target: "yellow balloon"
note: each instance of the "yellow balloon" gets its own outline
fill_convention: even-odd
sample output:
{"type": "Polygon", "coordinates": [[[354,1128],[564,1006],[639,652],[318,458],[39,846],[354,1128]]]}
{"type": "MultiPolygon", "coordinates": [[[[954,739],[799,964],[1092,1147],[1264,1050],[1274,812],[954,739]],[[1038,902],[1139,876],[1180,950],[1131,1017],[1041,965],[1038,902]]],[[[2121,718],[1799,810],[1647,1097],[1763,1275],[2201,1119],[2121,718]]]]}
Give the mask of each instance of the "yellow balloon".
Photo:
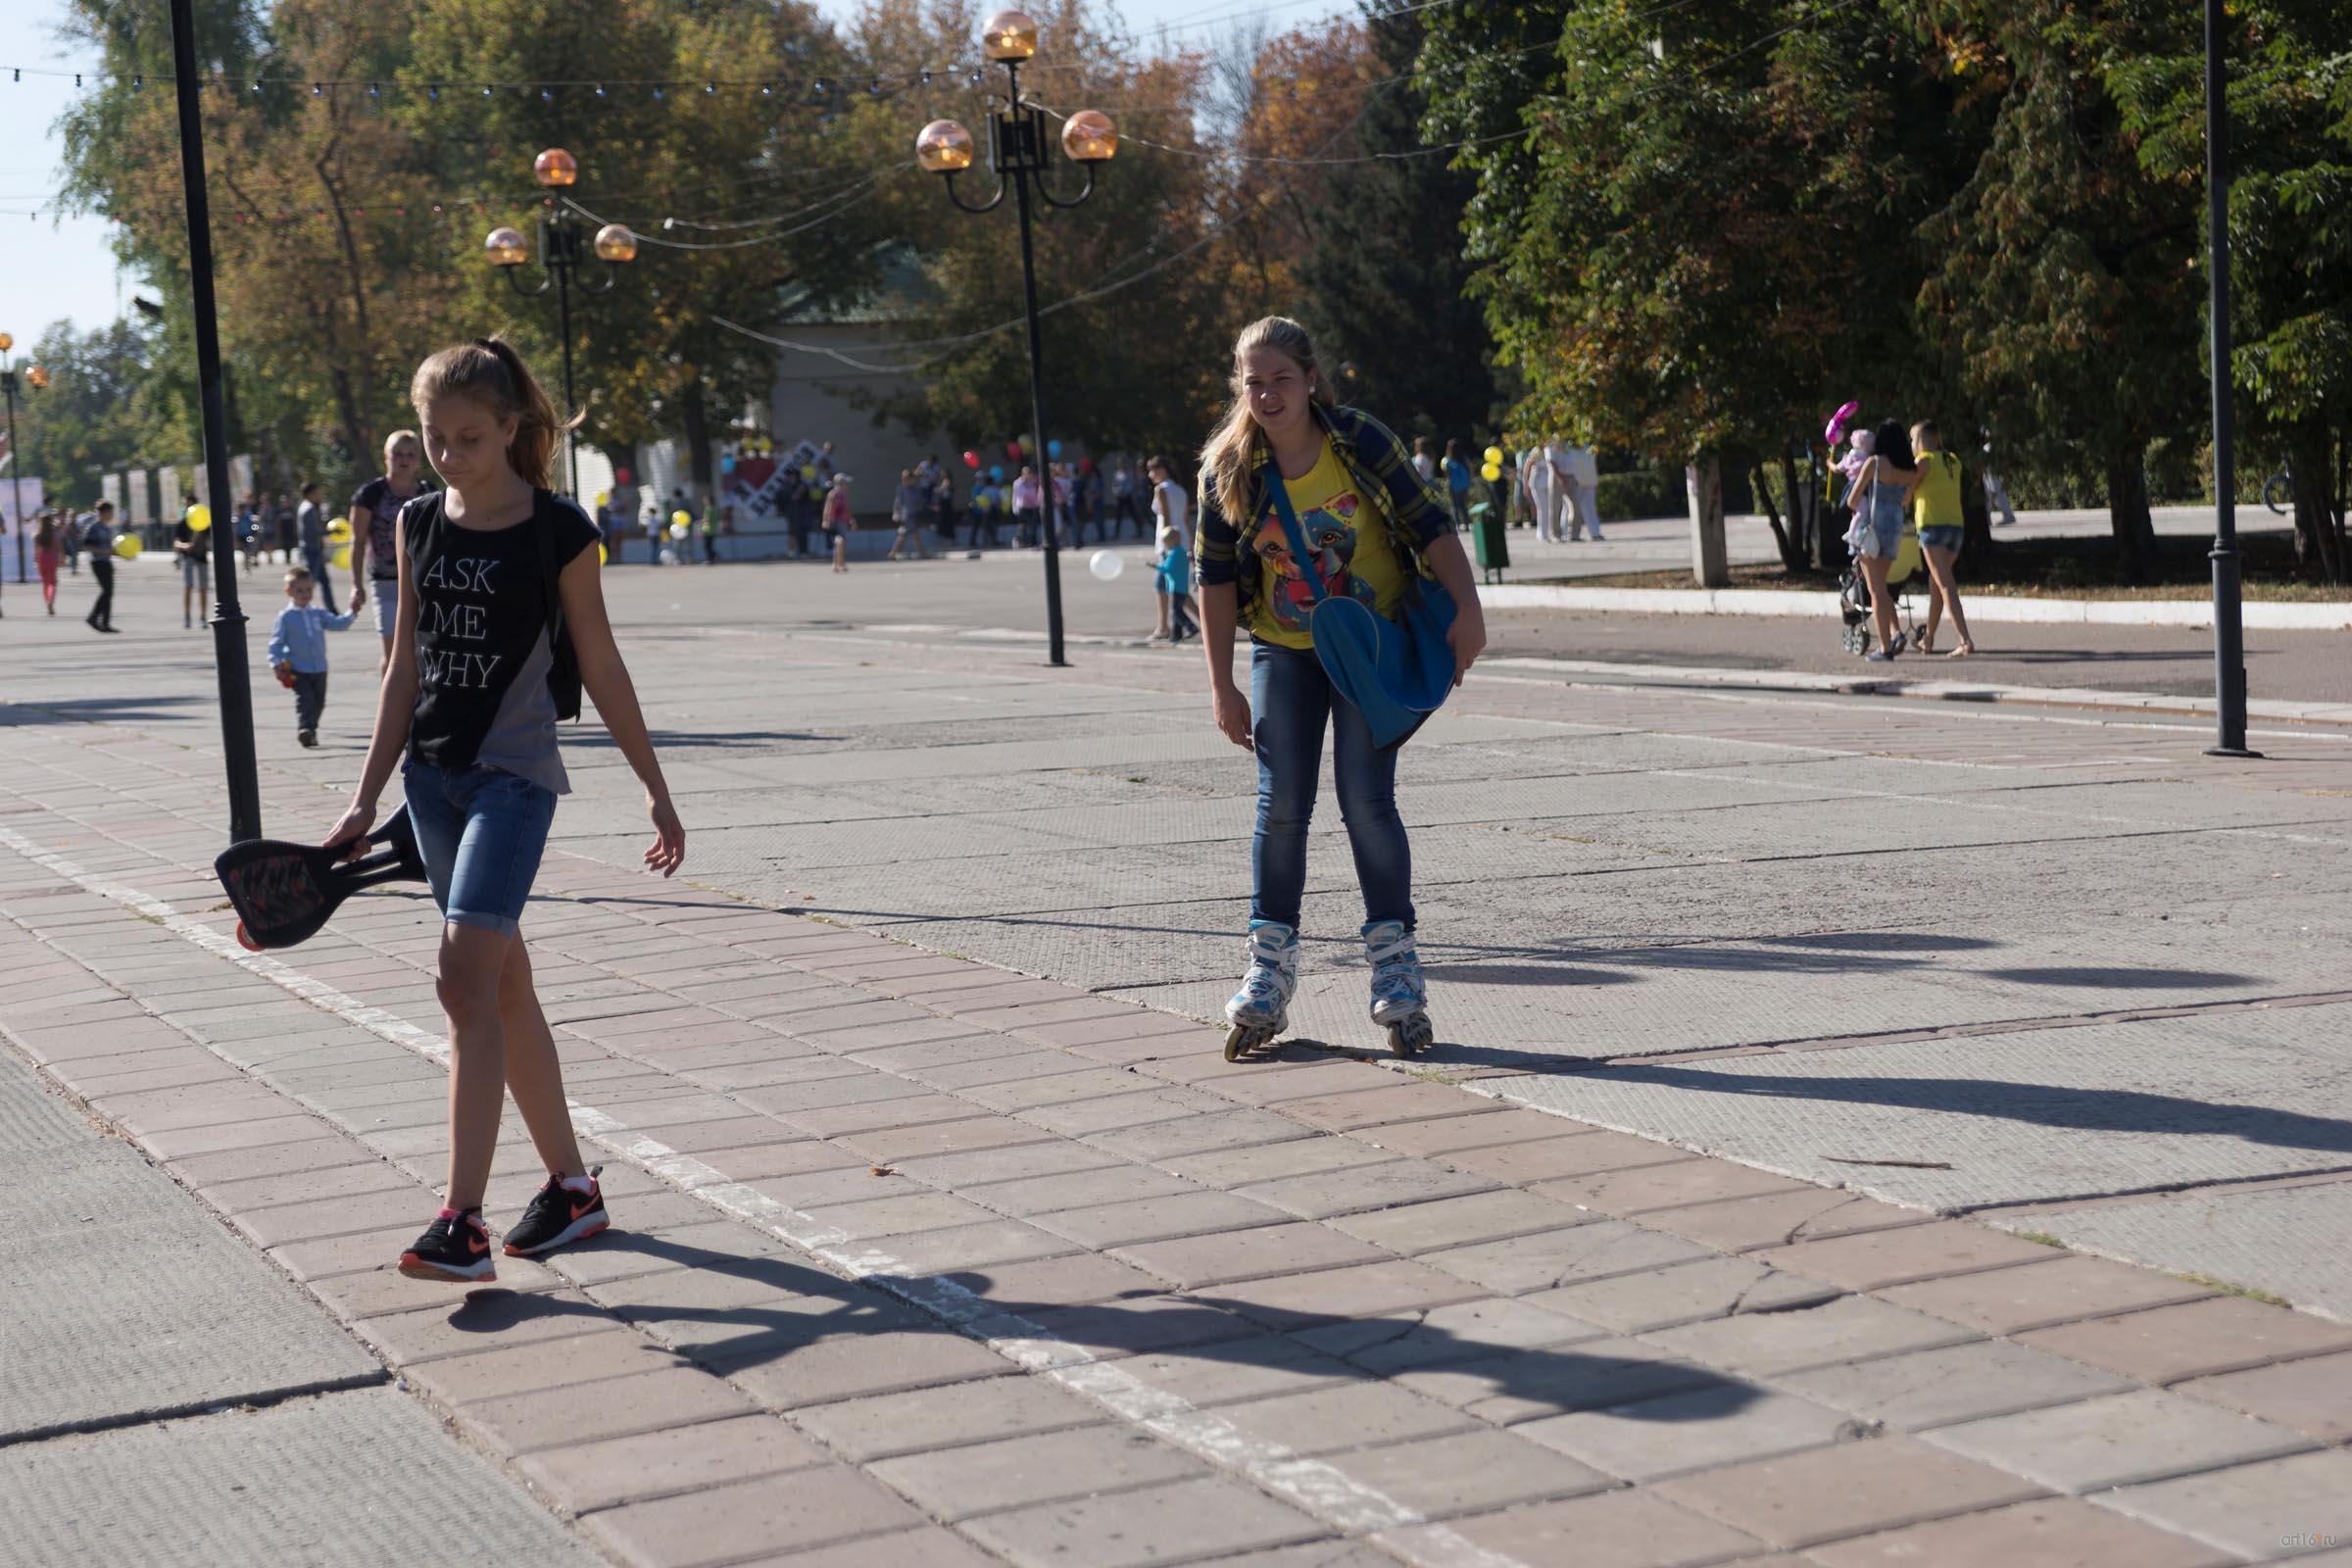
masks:
{"type": "Polygon", "coordinates": [[[1491,445],[1484,450],[1483,456],[1485,464],[1492,466],[1499,466],[1502,460],[1503,454],[1500,447],[1491,445]]]}
{"type": "Polygon", "coordinates": [[[349,570],[351,556],[349,545],[345,545],[335,550],[330,558],[330,564],[336,570],[349,570]]]}
{"type": "Polygon", "coordinates": [[[189,528],[196,533],[208,532],[213,522],[212,514],[208,506],[200,502],[191,506],[186,518],[189,528]]]}
{"type": "Polygon", "coordinates": [[[800,471],[805,481],[814,481],[817,476],[817,470],[814,465],[805,465],[800,471]]]}
{"type": "Polygon", "coordinates": [[[692,519],[688,512],[682,509],[674,511],[670,515],[670,521],[673,527],[682,529],[690,524],[692,519]]]}
{"type": "Polygon", "coordinates": [[[600,491],[595,498],[595,503],[600,509],[609,505],[611,498],[611,491],[600,491]]]}
{"type": "Polygon", "coordinates": [[[1497,464],[1490,462],[1481,466],[1481,475],[1487,482],[1492,483],[1498,481],[1501,474],[1501,469],[1497,464]]]}
{"type": "Polygon", "coordinates": [[[129,533],[116,535],[113,546],[113,553],[119,559],[126,561],[137,559],[143,550],[143,543],[137,535],[129,533]]]}
{"type": "Polygon", "coordinates": [[[598,546],[600,566],[609,564],[609,554],[607,548],[601,544],[598,546]]]}

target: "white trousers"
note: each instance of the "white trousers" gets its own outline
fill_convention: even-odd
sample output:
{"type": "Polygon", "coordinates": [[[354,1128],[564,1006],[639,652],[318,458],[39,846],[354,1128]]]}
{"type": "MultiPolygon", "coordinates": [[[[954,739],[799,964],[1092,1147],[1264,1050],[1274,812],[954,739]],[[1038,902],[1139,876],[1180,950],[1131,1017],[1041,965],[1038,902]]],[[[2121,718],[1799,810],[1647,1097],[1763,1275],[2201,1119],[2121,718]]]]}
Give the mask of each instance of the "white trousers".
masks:
{"type": "Polygon", "coordinates": [[[1530,478],[1527,489],[1533,512],[1533,520],[1539,539],[1547,542],[1565,542],[1567,538],[1567,520],[1568,499],[1565,486],[1540,476],[1530,478]]]}
{"type": "Polygon", "coordinates": [[[1598,514],[1596,485],[1572,482],[1566,488],[1572,515],[1568,523],[1569,536],[1573,538],[1581,533],[1597,542],[1603,539],[1598,514]]]}

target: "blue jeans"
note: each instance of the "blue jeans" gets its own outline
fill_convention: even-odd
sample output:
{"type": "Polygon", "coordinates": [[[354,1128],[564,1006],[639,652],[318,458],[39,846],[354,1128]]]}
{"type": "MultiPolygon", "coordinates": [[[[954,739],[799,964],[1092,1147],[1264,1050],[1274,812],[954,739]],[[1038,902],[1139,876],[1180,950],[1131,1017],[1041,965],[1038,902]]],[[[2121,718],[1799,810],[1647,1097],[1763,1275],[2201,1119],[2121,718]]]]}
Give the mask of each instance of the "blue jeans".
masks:
{"type": "Polygon", "coordinates": [[[1336,693],[1315,653],[1261,644],[1252,647],[1250,672],[1254,748],[1259,763],[1258,807],[1252,848],[1252,920],[1298,926],[1305,882],[1308,830],[1318,786],[1323,740],[1327,726],[1335,737],[1334,767],[1338,794],[1369,922],[1396,920],[1414,930],[1409,841],[1394,799],[1397,750],[1380,751],[1360,711],[1336,693]]]}
{"type": "Polygon", "coordinates": [[[514,774],[482,765],[454,772],[411,760],[403,772],[407,807],[434,898],[446,921],[511,934],[515,933],[544,851],[558,799],[552,791],[514,774]]]}

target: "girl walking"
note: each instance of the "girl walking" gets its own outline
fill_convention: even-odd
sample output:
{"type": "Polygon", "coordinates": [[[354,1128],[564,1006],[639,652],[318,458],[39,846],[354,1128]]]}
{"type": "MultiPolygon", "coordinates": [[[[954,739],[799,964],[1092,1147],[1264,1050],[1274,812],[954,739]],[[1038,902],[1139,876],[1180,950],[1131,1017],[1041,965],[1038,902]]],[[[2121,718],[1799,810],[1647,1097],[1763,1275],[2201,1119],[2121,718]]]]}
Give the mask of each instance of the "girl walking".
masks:
{"type": "Polygon", "coordinates": [[[602,602],[593,523],[546,486],[562,421],[513,347],[494,337],[444,349],[420,365],[410,388],[426,455],[446,485],[399,510],[394,655],[381,684],[372,740],[350,807],[324,842],[364,855],[383,785],[403,753],[406,806],[442,917],[437,985],[451,1038],[450,1160],[444,1206],[397,1265],[409,1277],[472,1283],[495,1277],[481,1210],[506,1093],[511,1091],[549,1177],[504,1243],[508,1255],[535,1255],[602,1231],[609,1221],[594,1171],[585,1165],[571,1124],[556,1047],[537,999],[519,922],[566,777],[558,751],[556,720],[583,687],[643,786],[656,837],[643,860],[666,877],[683,861],[684,837],[602,602]]]}
{"type": "Polygon", "coordinates": [[[847,559],[849,536],[856,526],[850,496],[851,476],[844,473],[834,473],[823,506],[822,525],[832,538],[833,572],[840,573],[849,570],[847,559]]]}
{"type": "Polygon", "coordinates": [[[1887,419],[1874,431],[1871,455],[1860,464],[1843,501],[1856,514],[1850,532],[1869,589],[1880,646],[1865,656],[1871,662],[1887,662],[1902,652],[1903,640],[1897,629],[1893,599],[1888,583],[1889,568],[1898,552],[1909,495],[1922,476],[1914,467],[1908,432],[1898,421],[1887,419]]]}
{"type": "Polygon", "coordinates": [[[1939,621],[1948,613],[1959,645],[1944,657],[1955,659],[1972,656],[1977,648],[1970,635],[1957,592],[1955,566],[1964,537],[1964,514],[1961,492],[1961,463],[1945,448],[1939,428],[1934,420],[1925,420],[1911,427],[1922,476],[1914,493],[1916,520],[1932,583],[1927,622],[1915,645],[1921,656],[1932,655],[1939,621]]]}
{"type": "Polygon", "coordinates": [[[1296,982],[1308,834],[1326,730],[1333,735],[1335,778],[1367,916],[1360,932],[1372,966],[1371,1017],[1382,1028],[1408,1024],[1426,1014],[1426,992],[1415,948],[1409,842],[1395,802],[1396,749],[1380,750],[1362,713],[1337,693],[1314,652],[1305,614],[1314,598],[1303,571],[1316,571],[1330,594],[1351,596],[1394,619],[1414,574],[1442,583],[1458,607],[1448,635],[1459,680],[1486,646],[1486,632],[1471,567],[1447,514],[1397,437],[1371,416],[1337,405],[1303,326],[1277,316],[1247,326],[1233,351],[1232,405],[1200,454],[1200,593],[1215,723],[1228,740],[1254,753],[1259,766],[1247,977],[1225,1010],[1237,1033],[1266,1040],[1284,1028],[1296,982]],[[1271,499],[1275,482],[1285,486],[1314,558],[1294,560],[1271,499]],[[1248,696],[1234,682],[1230,667],[1237,629],[1247,627],[1251,640],[1248,696]]]}
{"type": "Polygon", "coordinates": [[[50,512],[40,514],[34,543],[34,557],[47,615],[54,615],[61,557],[61,526],[58,514],[50,512]]]}

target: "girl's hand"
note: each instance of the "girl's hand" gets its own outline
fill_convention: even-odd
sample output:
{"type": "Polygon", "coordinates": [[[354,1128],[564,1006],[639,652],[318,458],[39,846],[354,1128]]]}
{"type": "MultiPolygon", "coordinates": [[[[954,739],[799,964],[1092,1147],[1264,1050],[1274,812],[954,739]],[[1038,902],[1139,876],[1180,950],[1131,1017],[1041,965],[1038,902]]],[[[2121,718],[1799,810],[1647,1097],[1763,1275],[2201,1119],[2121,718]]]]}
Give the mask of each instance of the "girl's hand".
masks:
{"type": "Polygon", "coordinates": [[[1249,700],[1229,679],[1212,686],[1212,705],[1215,723],[1222,734],[1234,744],[1246,750],[1254,750],[1252,713],[1249,700]]]}
{"type": "Polygon", "coordinates": [[[670,800],[665,796],[648,797],[648,809],[657,837],[644,853],[644,861],[649,871],[658,871],[665,877],[673,874],[683,860],[685,850],[685,831],[670,800]]]}
{"type": "Polygon", "coordinates": [[[1456,660],[1455,686],[1460,686],[1472,664],[1487,648],[1488,638],[1482,612],[1474,609],[1457,614],[1447,633],[1447,640],[1456,660]]]}
{"type": "Polygon", "coordinates": [[[377,808],[373,802],[353,802],[323,841],[323,847],[330,849],[348,845],[344,859],[351,859],[367,854],[368,848],[368,831],[375,819],[377,808]]]}

